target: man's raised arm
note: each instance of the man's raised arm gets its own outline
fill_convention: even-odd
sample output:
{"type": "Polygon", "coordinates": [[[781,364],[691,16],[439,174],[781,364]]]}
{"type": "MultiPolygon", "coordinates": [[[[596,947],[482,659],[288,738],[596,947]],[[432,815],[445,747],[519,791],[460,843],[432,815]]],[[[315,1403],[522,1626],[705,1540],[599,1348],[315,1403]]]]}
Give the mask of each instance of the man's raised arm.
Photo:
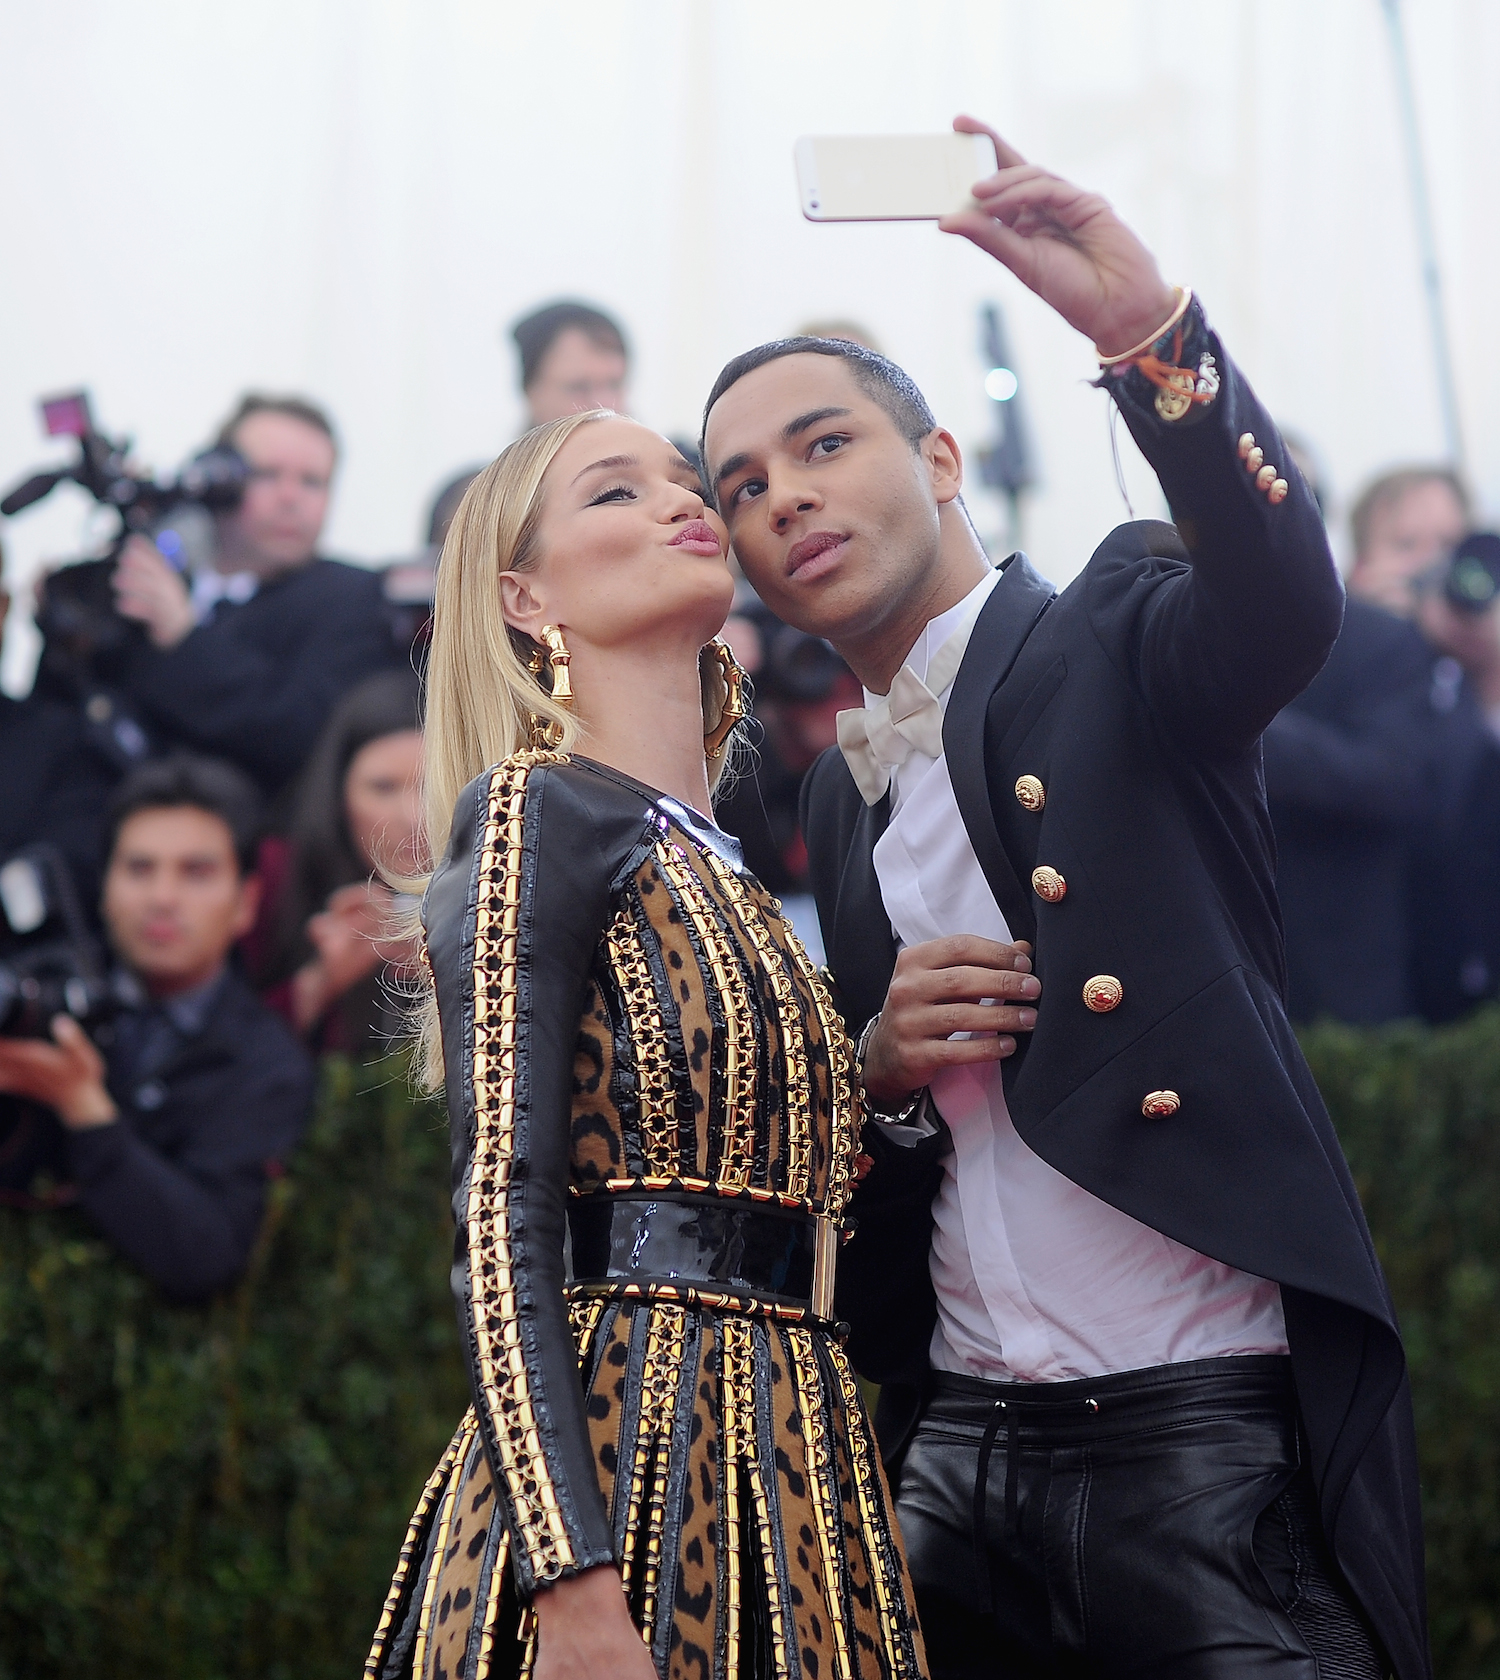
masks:
{"type": "Polygon", "coordinates": [[[1229,359],[1190,292],[1165,284],[1151,254],[1104,200],[1028,163],[987,126],[962,116],[954,128],[991,134],[1002,167],[974,189],[978,208],[948,217],[939,225],[988,251],[1096,345],[1102,379],[1163,486],[1186,553],[1160,528],[1143,524],[1117,532],[1104,547],[1123,564],[1099,583],[1133,626],[1130,653],[1147,699],[1168,724],[1206,750],[1247,751],[1277,712],[1317,674],[1339,630],[1343,598],[1318,509],[1267,413],[1229,359]],[[1193,562],[1190,571],[1136,564],[1148,555],[1193,562]],[[1123,598],[1134,590],[1138,612],[1123,598]]]}

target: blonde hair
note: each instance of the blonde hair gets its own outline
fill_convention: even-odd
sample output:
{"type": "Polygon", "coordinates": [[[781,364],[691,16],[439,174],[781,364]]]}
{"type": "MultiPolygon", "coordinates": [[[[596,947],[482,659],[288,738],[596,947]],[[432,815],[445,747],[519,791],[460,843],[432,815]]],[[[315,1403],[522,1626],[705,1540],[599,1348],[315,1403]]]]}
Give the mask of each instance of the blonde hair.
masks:
{"type": "MultiPolygon", "coordinates": [[[[573,752],[584,732],[577,718],[551,695],[528,666],[533,644],[505,621],[498,579],[502,573],[533,571],[539,562],[537,535],[542,513],[544,477],[563,446],[581,427],[619,416],[606,409],[566,416],[538,426],[507,447],[467,488],[449,527],[438,565],[426,683],[424,798],[426,858],[433,868],[447,852],[455,804],[463,788],[486,770],[531,745],[537,726],[556,725],[557,751],[573,752]]],[[[424,1089],[433,1090],[443,1083],[442,1049],[431,975],[424,971],[414,1010],[415,1076],[424,1089]]],[[[719,721],[728,693],[717,659],[700,659],[706,732],[719,721]]],[[[717,787],[733,752],[728,750],[710,764],[710,786],[717,787]]],[[[423,892],[426,878],[400,883],[407,892],[423,892]]]]}

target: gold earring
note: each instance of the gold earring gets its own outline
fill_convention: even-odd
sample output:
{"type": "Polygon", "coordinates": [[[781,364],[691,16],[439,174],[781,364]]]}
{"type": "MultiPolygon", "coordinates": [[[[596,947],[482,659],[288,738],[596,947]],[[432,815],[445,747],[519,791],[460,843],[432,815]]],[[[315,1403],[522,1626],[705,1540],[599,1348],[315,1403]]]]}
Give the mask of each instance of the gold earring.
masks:
{"type": "Polygon", "coordinates": [[[552,679],[551,697],[565,708],[570,708],[573,698],[569,670],[571,657],[560,628],[552,625],[544,625],[540,634],[547,647],[552,679]]]}
{"type": "MultiPolygon", "coordinates": [[[[551,665],[550,697],[565,709],[570,709],[573,698],[569,672],[570,654],[561,631],[557,626],[545,625],[540,633],[547,650],[544,656],[543,649],[534,645],[527,659],[527,670],[540,684],[544,660],[551,665]]],[[[560,721],[531,714],[532,747],[554,749],[562,744],[564,730],[560,721]]]]}
{"type": "Polygon", "coordinates": [[[719,662],[726,689],[725,699],[717,724],[705,734],[705,749],[708,760],[717,761],[722,755],[729,737],[748,714],[744,698],[745,671],[739,664],[729,646],[722,638],[716,637],[705,649],[719,662]]]}

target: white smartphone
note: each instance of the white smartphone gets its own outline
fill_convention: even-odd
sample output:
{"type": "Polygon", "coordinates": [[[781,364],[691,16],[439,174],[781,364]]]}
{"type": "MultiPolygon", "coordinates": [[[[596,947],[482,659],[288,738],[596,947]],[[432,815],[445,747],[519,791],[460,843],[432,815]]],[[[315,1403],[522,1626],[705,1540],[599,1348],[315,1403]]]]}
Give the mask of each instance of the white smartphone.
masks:
{"type": "Polygon", "coordinates": [[[993,141],[984,134],[949,133],[930,135],[803,137],[795,143],[795,160],[803,215],[814,222],[839,221],[934,220],[971,206],[971,186],[999,168],[993,141]]]}

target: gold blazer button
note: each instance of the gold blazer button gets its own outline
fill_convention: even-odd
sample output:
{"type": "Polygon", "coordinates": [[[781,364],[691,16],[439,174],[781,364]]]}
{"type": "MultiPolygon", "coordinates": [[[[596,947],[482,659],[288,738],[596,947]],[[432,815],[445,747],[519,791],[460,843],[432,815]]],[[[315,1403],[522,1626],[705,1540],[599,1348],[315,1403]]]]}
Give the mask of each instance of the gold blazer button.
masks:
{"type": "Polygon", "coordinates": [[[1258,473],[1264,461],[1264,451],[1258,446],[1252,446],[1243,456],[1246,468],[1251,474],[1258,473]]]}
{"type": "Polygon", "coordinates": [[[1030,812],[1038,812],[1045,806],[1046,792],[1043,783],[1036,777],[1030,774],[1019,777],[1015,785],[1015,796],[1022,807],[1030,812]]]}
{"type": "Polygon", "coordinates": [[[1181,1099],[1176,1092],[1169,1090],[1160,1090],[1149,1093],[1143,1100],[1141,1110],[1144,1116],[1151,1118],[1164,1118],[1172,1116],[1180,1109],[1181,1099]]]}
{"type": "Polygon", "coordinates": [[[1123,987],[1116,977],[1105,975],[1091,977],[1083,986],[1082,999],[1090,1010],[1097,1013],[1107,1013],[1118,1007],[1123,998],[1123,987]]]}
{"type": "Polygon", "coordinates": [[[1033,871],[1031,879],[1034,891],[1047,903],[1059,903],[1067,894],[1067,884],[1064,877],[1056,870],[1048,866],[1040,866],[1033,871]]]}

